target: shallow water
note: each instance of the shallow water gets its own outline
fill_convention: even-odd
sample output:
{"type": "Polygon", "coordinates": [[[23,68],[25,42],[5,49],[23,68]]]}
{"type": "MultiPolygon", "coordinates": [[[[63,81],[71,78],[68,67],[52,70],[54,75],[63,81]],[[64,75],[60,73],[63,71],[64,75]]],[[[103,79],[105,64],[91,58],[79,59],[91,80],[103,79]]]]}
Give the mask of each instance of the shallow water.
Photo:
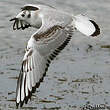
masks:
{"type": "Polygon", "coordinates": [[[39,2],[36,0],[1,0],[0,3],[0,110],[14,110],[16,109],[15,105],[15,101],[16,79],[18,77],[22,60],[24,53],[24,48],[26,47],[26,43],[32,34],[35,30],[31,29],[28,29],[24,31],[12,31],[12,24],[8,21],[19,12],[21,6],[27,3],[41,3],[50,5],[58,8],[68,12],[76,14],[83,13],[95,19],[101,28],[101,35],[96,38],[92,38],[86,37],[78,32],[74,33],[73,37],[70,43],[52,63],[43,82],[36,92],[33,96],[31,101],[21,109],[26,110],[80,110],[84,105],[89,104],[93,106],[96,105],[105,104],[106,106],[110,106],[110,85],[109,87],[110,81],[110,50],[109,46],[104,48],[104,45],[109,45],[110,39],[109,34],[110,36],[110,13],[109,15],[110,9],[110,0],[103,1],[105,0],[91,0],[93,1],[87,0],[48,0],[42,1],[44,0],[39,0],[39,2]],[[89,48],[89,45],[92,45],[92,48],[89,48]]]}

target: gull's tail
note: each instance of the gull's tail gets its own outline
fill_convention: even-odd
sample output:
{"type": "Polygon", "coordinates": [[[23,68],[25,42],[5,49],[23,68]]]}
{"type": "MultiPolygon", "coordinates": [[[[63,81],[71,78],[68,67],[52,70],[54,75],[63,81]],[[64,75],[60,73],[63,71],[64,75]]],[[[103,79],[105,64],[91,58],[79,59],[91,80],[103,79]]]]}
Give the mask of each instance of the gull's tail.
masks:
{"type": "Polygon", "coordinates": [[[96,22],[85,16],[80,14],[81,15],[74,16],[74,18],[73,22],[75,26],[76,29],[87,36],[94,36],[92,37],[99,35],[100,33],[100,29],[98,25],[97,26],[96,22]]]}

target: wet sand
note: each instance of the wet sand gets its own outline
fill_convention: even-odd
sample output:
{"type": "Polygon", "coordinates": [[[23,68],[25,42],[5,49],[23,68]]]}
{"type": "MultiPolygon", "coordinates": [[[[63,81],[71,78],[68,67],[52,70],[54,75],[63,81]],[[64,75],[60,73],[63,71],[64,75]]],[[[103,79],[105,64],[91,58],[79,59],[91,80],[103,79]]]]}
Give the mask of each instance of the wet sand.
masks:
{"type": "MultiPolygon", "coordinates": [[[[101,35],[96,38],[87,37],[78,32],[75,32],[71,41],[67,47],[62,51],[60,55],[55,58],[51,65],[43,82],[36,92],[32,97],[31,101],[26,105],[19,110],[76,110],[80,110],[84,105],[88,104],[93,106],[103,104],[110,107],[110,47],[110,24],[110,2],[109,0],[103,1],[105,0],[91,0],[93,1],[87,0],[47,0],[40,0],[41,3],[47,4],[51,5],[60,9],[76,15],[81,13],[87,15],[95,20],[100,25],[101,31],[101,35]]],[[[18,77],[24,52],[25,47],[28,40],[35,30],[31,29],[31,28],[24,31],[12,31],[12,24],[8,21],[20,11],[20,7],[27,3],[32,3],[36,4],[40,2],[33,0],[2,0],[0,3],[0,110],[15,110],[16,108],[15,104],[16,78],[18,77]]]]}

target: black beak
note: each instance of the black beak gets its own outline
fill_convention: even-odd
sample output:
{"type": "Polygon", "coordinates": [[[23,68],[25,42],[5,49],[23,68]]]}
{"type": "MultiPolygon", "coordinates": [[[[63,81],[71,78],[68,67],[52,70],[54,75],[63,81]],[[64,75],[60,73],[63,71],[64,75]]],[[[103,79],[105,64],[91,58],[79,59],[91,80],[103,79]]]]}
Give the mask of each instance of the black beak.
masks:
{"type": "Polygon", "coordinates": [[[13,21],[18,19],[14,17],[15,18],[10,19],[10,21],[13,21]]]}
{"type": "Polygon", "coordinates": [[[32,26],[29,24],[23,24],[23,21],[18,19],[19,18],[13,17],[15,18],[10,19],[10,21],[14,21],[13,26],[13,30],[17,30],[22,29],[23,31],[26,27],[27,28],[32,26]]]}
{"type": "Polygon", "coordinates": [[[10,21],[14,21],[13,28],[13,30],[19,29],[18,26],[19,21],[18,18],[14,17],[15,18],[10,19],[10,21]]]}

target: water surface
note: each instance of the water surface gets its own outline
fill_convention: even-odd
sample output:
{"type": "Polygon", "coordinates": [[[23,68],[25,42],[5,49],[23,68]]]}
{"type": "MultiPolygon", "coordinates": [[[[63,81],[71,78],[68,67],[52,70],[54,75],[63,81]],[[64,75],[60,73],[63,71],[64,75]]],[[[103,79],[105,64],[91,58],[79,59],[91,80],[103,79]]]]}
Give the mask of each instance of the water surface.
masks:
{"type": "Polygon", "coordinates": [[[24,52],[25,47],[28,40],[35,30],[31,29],[28,29],[24,31],[12,31],[12,24],[8,21],[20,11],[20,7],[27,3],[31,3],[36,4],[40,2],[46,4],[56,7],[62,10],[70,13],[75,14],[83,13],[95,19],[101,28],[101,35],[96,38],[90,38],[85,36],[78,32],[74,33],[73,37],[70,43],[52,63],[50,67],[46,77],[45,76],[44,81],[33,96],[31,101],[21,109],[26,110],[80,110],[84,105],[88,104],[92,105],[97,104],[104,104],[108,106],[110,105],[110,85],[109,87],[110,81],[110,48],[103,48],[104,45],[110,45],[110,36],[109,38],[110,32],[110,13],[109,15],[110,9],[110,1],[108,0],[104,1],[104,0],[73,0],[44,0],[46,1],[41,0],[37,1],[38,0],[1,0],[0,3],[0,110],[16,110],[15,101],[16,79],[18,77],[24,52]]]}

